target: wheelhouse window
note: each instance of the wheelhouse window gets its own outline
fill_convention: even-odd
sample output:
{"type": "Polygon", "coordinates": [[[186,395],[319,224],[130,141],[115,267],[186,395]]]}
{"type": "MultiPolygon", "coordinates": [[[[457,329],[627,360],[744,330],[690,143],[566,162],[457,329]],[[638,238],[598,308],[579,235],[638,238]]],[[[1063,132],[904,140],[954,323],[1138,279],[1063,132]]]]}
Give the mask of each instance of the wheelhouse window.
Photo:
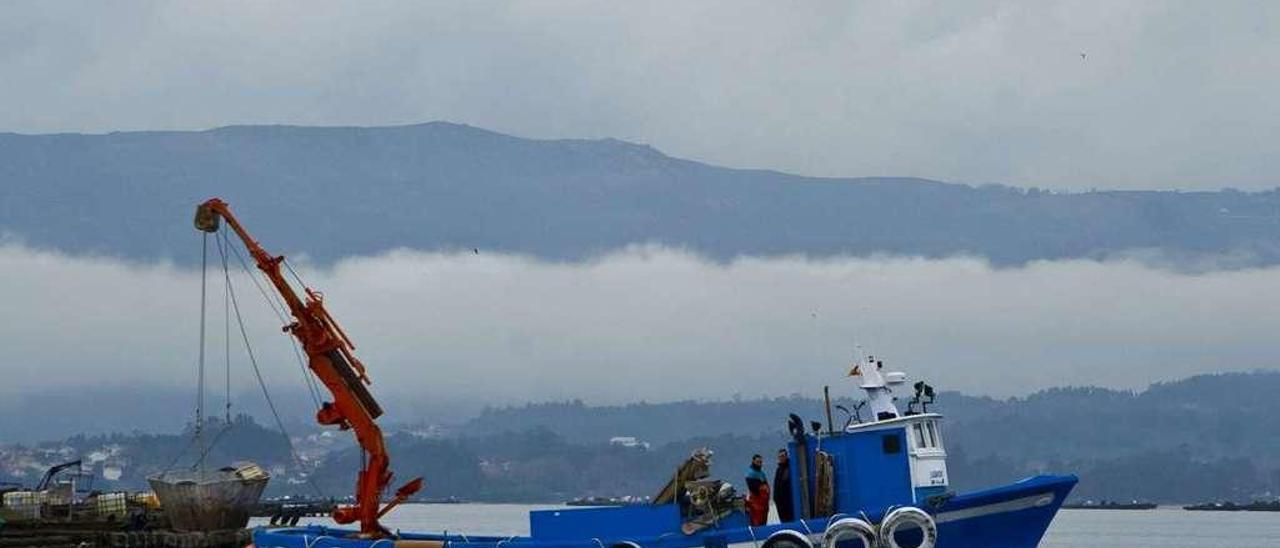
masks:
{"type": "Polygon", "coordinates": [[[895,454],[901,452],[901,439],[899,435],[895,433],[895,434],[882,435],[882,449],[885,454],[895,454]]]}
{"type": "Polygon", "coordinates": [[[919,450],[926,450],[941,449],[942,445],[940,426],[936,420],[921,420],[911,425],[908,433],[911,438],[914,449],[919,450]]]}

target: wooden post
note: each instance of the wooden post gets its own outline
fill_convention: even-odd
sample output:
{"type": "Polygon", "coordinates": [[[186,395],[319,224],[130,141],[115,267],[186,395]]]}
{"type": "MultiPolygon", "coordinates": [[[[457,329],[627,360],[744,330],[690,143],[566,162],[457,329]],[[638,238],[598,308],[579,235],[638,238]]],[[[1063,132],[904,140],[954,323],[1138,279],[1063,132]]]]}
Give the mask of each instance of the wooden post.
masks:
{"type": "Polygon", "coordinates": [[[829,435],[834,433],[832,414],[832,408],[830,396],[829,385],[825,385],[824,390],[825,410],[829,435]]]}

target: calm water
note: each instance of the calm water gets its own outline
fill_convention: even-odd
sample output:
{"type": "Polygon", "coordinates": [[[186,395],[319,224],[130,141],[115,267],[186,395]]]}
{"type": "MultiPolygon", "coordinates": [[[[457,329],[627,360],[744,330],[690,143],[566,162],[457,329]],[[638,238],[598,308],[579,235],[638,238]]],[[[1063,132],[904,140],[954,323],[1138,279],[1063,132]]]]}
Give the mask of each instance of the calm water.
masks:
{"type": "MultiPolygon", "coordinates": [[[[1244,512],[1231,513],[1209,512],[1188,512],[1173,507],[1148,511],[1063,510],[1059,514],[1041,545],[1045,548],[1180,548],[1280,546],[1280,513],[1244,512]]],[[[469,534],[518,535],[528,534],[527,514],[530,510],[560,507],[549,505],[442,504],[438,505],[406,505],[392,512],[384,522],[389,528],[419,531],[457,531],[469,534]]],[[[313,523],[332,523],[318,518],[313,523]]]]}

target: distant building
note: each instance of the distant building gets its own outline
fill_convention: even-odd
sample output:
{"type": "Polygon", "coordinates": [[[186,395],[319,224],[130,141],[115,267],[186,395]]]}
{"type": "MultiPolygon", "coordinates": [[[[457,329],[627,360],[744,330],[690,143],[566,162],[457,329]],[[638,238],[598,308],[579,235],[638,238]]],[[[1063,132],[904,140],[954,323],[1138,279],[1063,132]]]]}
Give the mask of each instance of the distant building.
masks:
{"type": "Polygon", "coordinates": [[[635,437],[631,436],[618,436],[610,438],[610,444],[612,445],[630,448],[638,448],[646,450],[650,449],[650,444],[639,440],[635,437]]]}

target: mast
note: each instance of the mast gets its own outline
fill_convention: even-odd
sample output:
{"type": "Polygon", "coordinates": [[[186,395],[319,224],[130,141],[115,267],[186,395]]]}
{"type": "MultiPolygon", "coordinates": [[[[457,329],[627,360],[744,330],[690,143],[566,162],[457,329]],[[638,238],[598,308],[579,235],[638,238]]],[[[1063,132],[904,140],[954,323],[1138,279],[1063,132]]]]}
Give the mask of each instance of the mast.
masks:
{"type": "Polygon", "coordinates": [[[906,378],[905,374],[900,372],[882,372],[883,362],[869,355],[865,363],[855,365],[849,375],[862,378],[859,388],[866,392],[868,401],[873,415],[873,422],[895,418],[902,415],[893,400],[892,387],[903,384],[906,378]]]}
{"type": "Polygon", "coordinates": [[[325,308],[322,293],[304,286],[302,295],[298,294],[285,277],[281,267],[285,257],[271,255],[251,236],[231,212],[226,203],[214,197],[197,207],[194,224],[202,232],[217,232],[222,219],[237,234],[260,269],[285,302],[294,321],[282,328],[296,337],[307,354],[308,366],[324,384],[333,397],[333,401],[323,403],[316,416],[318,423],[352,430],[366,456],[365,463],[357,478],[354,505],[337,507],[332,516],[339,523],[359,522],[362,538],[379,538],[390,534],[377,520],[392,508],[422,488],[422,478],[415,478],[398,489],[393,500],[380,510],[381,496],[393,477],[382,431],[375,420],[384,412],[367,388],[370,383],[364,366],[354,355],[355,346],[325,308]]]}

